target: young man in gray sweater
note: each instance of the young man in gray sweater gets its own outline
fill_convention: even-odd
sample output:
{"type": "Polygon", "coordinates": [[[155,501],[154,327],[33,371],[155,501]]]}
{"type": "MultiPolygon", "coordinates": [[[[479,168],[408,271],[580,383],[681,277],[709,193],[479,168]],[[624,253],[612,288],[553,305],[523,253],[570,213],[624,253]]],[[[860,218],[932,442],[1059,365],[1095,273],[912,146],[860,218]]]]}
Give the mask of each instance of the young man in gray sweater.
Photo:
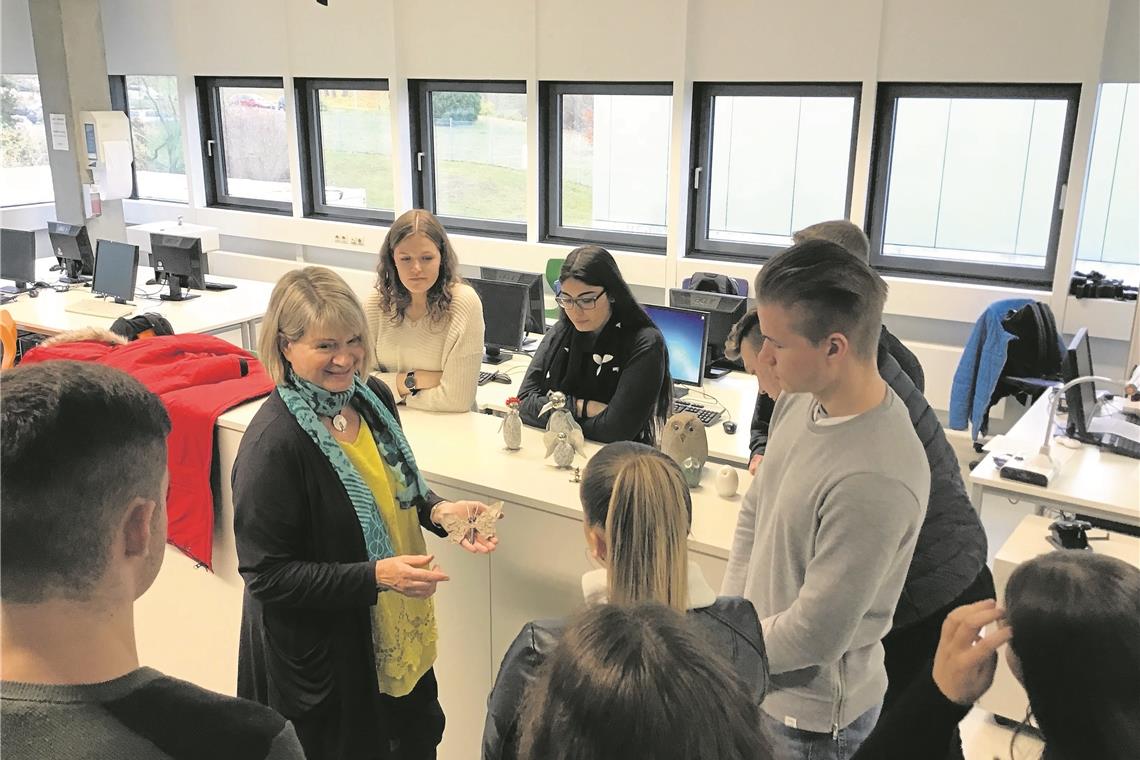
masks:
{"type": "MultiPolygon", "coordinates": [[[[0,678],[0,756],[21,759],[130,760],[303,760],[304,754],[291,725],[272,709],[244,700],[226,697],[138,665],[132,604],[156,579],[165,552],[168,417],[160,399],[120,370],[89,363],[54,361],[5,371],[0,402],[0,489],[4,495],[0,521],[0,678]]],[[[193,641],[169,641],[168,647],[193,646],[193,641]]]]}
{"type": "Polygon", "coordinates": [[[925,452],[911,424],[906,407],[878,373],[876,354],[887,287],[877,274],[833,242],[814,240],[796,245],[771,260],[756,279],[756,293],[764,346],[757,358],[769,368],[783,391],[774,410],[767,453],[742,505],[721,594],[748,597],[760,615],[772,676],[772,689],[762,705],[761,725],[778,758],[850,758],[875,724],[887,686],[881,641],[891,624],[926,507],[930,478],[925,452]]]}

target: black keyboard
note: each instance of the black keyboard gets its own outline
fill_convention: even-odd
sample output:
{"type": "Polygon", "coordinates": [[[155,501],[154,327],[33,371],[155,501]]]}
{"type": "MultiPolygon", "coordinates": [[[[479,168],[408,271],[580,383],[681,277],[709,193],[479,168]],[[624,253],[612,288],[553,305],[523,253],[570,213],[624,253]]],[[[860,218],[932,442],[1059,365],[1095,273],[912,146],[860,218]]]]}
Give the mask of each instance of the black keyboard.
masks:
{"type": "Polygon", "coordinates": [[[204,284],[205,290],[212,291],[219,291],[235,289],[236,285],[233,284],[217,282],[208,280],[204,280],[204,284]]]}
{"type": "Polygon", "coordinates": [[[715,424],[722,414],[718,411],[714,410],[692,402],[681,400],[675,400],[673,404],[673,414],[684,412],[693,413],[706,427],[715,424]]]}
{"type": "Polygon", "coordinates": [[[478,385],[482,386],[490,382],[496,373],[492,372],[480,371],[478,381],[478,385]]]}
{"type": "Polygon", "coordinates": [[[1100,437],[1100,447],[1113,453],[1136,459],[1140,459],[1140,442],[1116,434],[1108,433],[1103,433],[1100,437]]]}

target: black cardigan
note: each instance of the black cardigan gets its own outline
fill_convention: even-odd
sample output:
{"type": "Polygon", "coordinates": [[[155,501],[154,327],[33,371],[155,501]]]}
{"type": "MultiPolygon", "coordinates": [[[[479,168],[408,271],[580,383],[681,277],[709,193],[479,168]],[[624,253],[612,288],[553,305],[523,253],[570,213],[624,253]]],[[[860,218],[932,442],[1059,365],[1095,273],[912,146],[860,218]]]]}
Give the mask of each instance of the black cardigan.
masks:
{"type": "MultiPolygon", "coordinates": [[[[656,327],[649,325],[633,331],[632,338],[613,362],[619,373],[616,388],[611,398],[588,399],[608,404],[603,412],[593,417],[579,417],[574,410],[575,399],[568,393],[568,407],[582,427],[585,438],[603,443],[624,440],[648,442],[651,438],[649,432],[652,428],[657,401],[668,361],[663,336],[656,327]]],[[[554,360],[555,346],[562,344],[567,330],[574,330],[573,325],[564,319],[556,323],[545,336],[529,366],[519,390],[521,419],[528,425],[544,428],[548,418],[538,414],[547,401],[547,391],[561,390],[548,375],[554,360]]]]}
{"type": "MultiPolygon", "coordinates": [[[[235,533],[240,572],[245,582],[238,664],[238,695],[270,706],[295,723],[309,758],[375,758],[383,740],[377,717],[378,690],[371,630],[371,609],[376,600],[375,562],[368,559],[358,518],[333,466],[293,417],[275,390],[255,415],[241,441],[232,476],[235,533]]],[[[438,535],[446,534],[430,522],[430,508],[443,499],[433,493],[417,507],[420,524],[438,535]]],[[[384,384],[369,379],[369,385],[398,421],[394,397],[384,384]]],[[[362,417],[374,428],[382,423],[367,411],[362,417]]]]}

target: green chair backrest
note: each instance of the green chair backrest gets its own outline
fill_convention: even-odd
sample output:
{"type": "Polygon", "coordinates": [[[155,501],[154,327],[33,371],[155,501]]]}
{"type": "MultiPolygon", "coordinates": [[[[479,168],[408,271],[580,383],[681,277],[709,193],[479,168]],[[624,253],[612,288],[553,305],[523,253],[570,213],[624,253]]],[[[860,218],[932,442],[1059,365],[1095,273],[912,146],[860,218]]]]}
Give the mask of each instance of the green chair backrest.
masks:
{"type": "MultiPolygon", "coordinates": [[[[545,271],[545,279],[548,286],[553,293],[557,295],[558,291],[558,282],[564,258],[552,258],[547,260],[545,271]]],[[[546,317],[552,319],[557,319],[560,315],[560,309],[556,306],[546,310],[546,317]]]]}

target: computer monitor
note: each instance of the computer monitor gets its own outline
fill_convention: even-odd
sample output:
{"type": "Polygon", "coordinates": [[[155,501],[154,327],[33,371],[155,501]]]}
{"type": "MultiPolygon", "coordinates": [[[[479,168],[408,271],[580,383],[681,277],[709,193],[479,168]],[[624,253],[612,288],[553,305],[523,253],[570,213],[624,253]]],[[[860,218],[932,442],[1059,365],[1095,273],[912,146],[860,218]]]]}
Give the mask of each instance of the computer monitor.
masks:
{"type": "Polygon", "coordinates": [[[14,294],[34,289],[35,278],[35,233],[30,231],[7,229],[0,229],[0,279],[13,281],[16,285],[0,287],[0,292],[14,294]]]}
{"type": "Polygon", "coordinates": [[[503,282],[521,283],[528,287],[529,302],[526,325],[526,332],[538,335],[545,334],[545,308],[543,282],[543,276],[538,273],[533,273],[514,270],[488,267],[480,267],[480,279],[503,282]]]}
{"type": "Polygon", "coordinates": [[[208,269],[207,261],[202,249],[202,241],[198,237],[151,233],[151,263],[155,270],[156,279],[160,281],[164,279],[168,285],[168,293],[160,295],[161,300],[182,301],[198,297],[197,294],[182,293],[183,288],[204,290],[206,286],[205,275],[208,269]]]}
{"type": "MultiPolygon", "coordinates": [[[[1095,384],[1090,381],[1076,385],[1066,390],[1066,402],[1068,409],[1069,432],[1078,436],[1088,433],[1090,423],[1096,414],[1097,402],[1095,384]]],[[[1066,383],[1079,377],[1094,375],[1089,337],[1087,328],[1080,328],[1069,344],[1063,364],[1063,379],[1066,383]]]]}
{"type": "Polygon", "coordinates": [[[645,310],[663,335],[669,355],[669,367],[674,383],[699,387],[703,381],[707,353],[709,316],[705,312],[664,306],[642,305],[645,310]]]}
{"type": "Polygon", "coordinates": [[[85,225],[73,225],[56,221],[48,221],[47,228],[52,248],[58,262],[64,269],[64,275],[59,278],[62,283],[77,283],[90,281],[90,277],[94,271],[94,255],[85,225]]]}
{"type": "Polygon", "coordinates": [[[720,377],[738,366],[724,358],[724,344],[732,328],[747,312],[747,297],[741,296],[675,288],[669,290],[669,305],[676,308],[704,311],[709,314],[708,325],[708,358],[705,376],[711,378],[720,377]]]}
{"type": "Polygon", "coordinates": [[[470,278],[466,280],[478,294],[482,303],[485,326],[485,352],[482,361],[488,364],[499,364],[508,360],[510,356],[502,353],[502,349],[519,350],[523,345],[528,308],[530,299],[527,284],[470,278]]]}
{"type": "Polygon", "coordinates": [[[138,265],[139,251],[138,246],[102,239],[97,241],[97,249],[92,291],[112,297],[116,303],[125,304],[134,297],[138,265]]]}

